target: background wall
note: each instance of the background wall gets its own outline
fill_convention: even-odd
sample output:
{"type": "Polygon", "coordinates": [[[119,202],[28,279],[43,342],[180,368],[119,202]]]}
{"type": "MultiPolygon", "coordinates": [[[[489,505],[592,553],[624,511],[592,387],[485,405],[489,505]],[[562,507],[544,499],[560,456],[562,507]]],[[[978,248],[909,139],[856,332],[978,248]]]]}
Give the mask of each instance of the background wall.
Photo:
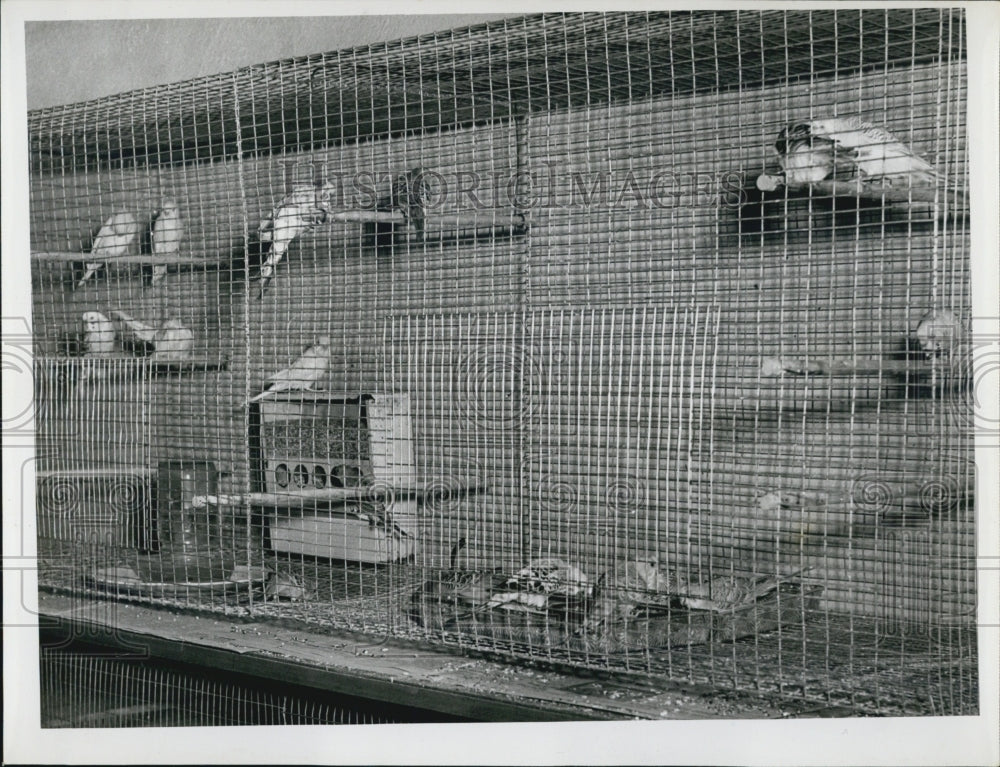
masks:
{"type": "Polygon", "coordinates": [[[27,106],[34,109],[77,102],[134,89],[222,72],[267,61],[385,41],[502,18],[505,14],[431,14],[418,15],[264,18],[174,19],[28,22],[26,28],[27,106]]]}

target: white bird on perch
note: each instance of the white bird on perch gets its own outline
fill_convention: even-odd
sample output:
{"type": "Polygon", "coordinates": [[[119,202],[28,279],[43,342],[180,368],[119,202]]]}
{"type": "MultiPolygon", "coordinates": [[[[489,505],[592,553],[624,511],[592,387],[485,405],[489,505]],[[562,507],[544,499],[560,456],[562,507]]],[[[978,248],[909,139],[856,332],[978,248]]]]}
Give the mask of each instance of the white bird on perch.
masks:
{"type": "Polygon", "coordinates": [[[279,202],[268,216],[259,223],[258,230],[260,242],[269,242],[271,246],[267,257],[260,268],[259,278],[261,283],[258,297],[262,298],[277,265],[284,257],[290,245],[298,236],[325,221],[329,210],[329,187],[310,185],[294,190],[279,202]]]}
{"type": "Polygon", "coordinates": [[[326,373],[330,362],[331,340],[328,335],[318,337],[316,344],[306,349],[289,367],[278,372],[268,378],[269,385],[264,391],[250,398],[245,404],[247,405],[284,391],[297,391],[314,390],[314,386],[326,373]]]}
{"type": "Polygon", "coordinates": [[[175,319],[167,319],[159,329],[135,319],[126,313],[115,310],[110,313],[125,325],[134,337],[151,349],[150,359],[160,361],[182,361],[190,358],[194,342],[194,333],[175,319]]]}
{"type": "MultiPolygon", "coordinates": [[[[184,228],[177,203],[171,200],[163,201],[161,209],[153,225],[151,233],[151,244],[153,255],[168,256],[178,253],[184,232],[184,228]]],[[[153,264],[152,271],[151,285],[157,285],[167,274],[167,264],[153,264]]]]}
{"type": "Polygon", "coordinates": [[[112,321],[100,312],[94,311],[89,311],[82,314],[83,327],[82,345],[83,357],[105,357],[114,353],[115,330],[112,321]]]}
{"type": "MultiPolygon", "coordinates": [[[[93,242],[90,253],[97,257],[119,257],[127,254],[137,239],[139,231],[139,226],[132,214],[128,212],[120,212],[109,217],[99,231],[93,242]]],[[[86,261],[85,266],[85,273],[77,285],[78,289],[82,287],[106,265],[101,261],[86,261]]]]}

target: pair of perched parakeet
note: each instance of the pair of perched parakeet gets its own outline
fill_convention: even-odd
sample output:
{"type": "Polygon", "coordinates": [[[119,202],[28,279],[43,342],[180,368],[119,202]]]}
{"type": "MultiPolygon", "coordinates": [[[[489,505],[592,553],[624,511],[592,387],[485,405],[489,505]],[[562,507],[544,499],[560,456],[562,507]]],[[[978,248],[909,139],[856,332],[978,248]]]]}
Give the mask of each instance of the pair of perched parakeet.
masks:
{"type": "MultiPolygon", "coordinates": [[[[140,226],[133,214],[126,211],[113,214],[103,224],[93,242],[90,252],[92,259],[86,262],[83,276],[76,285],[81,289],[106,266],[104,259],[111,259],[128,255],[136,245],[140,231],[140,226]]],[[[169,200],[164,202],[155,218],[150,231],[151,248],[154,255],[168,257],[178,253],[184,232],[183,222],[176,202],[169,200]]],[[[151,284],[158,284],[167,274],[167,264],[153,264],[151,284]]]]}
{"type": "Polygon", "coordinates": [[[155,361],[183,361],[190,358],[194,342],[194,333],[176,320],[168,319],[159,327],[148,325],[121,311],[111,311],[112,319],[99,311],[88,311],[81,314],[82,328],[79,332],[65,335],[59,341],[59,353],[63,356],[98,358],[116,356],[115,342],[119,335],[115,320],[122,324],[122,345],[124,350],[132,352],[134,356],[148,357],[155,361]]]}

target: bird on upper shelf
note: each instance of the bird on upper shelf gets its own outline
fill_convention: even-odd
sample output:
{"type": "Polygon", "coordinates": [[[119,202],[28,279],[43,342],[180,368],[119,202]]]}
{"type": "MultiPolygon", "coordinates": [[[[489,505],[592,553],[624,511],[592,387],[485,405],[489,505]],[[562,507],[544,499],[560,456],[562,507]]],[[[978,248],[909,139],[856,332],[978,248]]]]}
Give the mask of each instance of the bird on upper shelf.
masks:
{"type": "Polygon", "coordinates": [[[841,163],[850,169],[852,177],[865,181],[877,180],[887,185],[935,185],[938,175],[934,167],[918,156],[889,132],[855,117],[842,118],[828,118],[794,123],[783,130],[776,145],[780,162],[786,174],[786,183],[813,183],[839,174],[841,163]],[[790,164],[791,178],[786,164],[790,164]]]}
{"type": "MultiPolygon", "coordinates": [[[[139,232],[139,226],[133,215],[128,212],[120,212],[109,217],[99,231],[93,242],[90,252],[91,256],[109,258],[127,255],[137,239],[139,232]]],[[[85,262],[85,270],[84,274],[77,284],[77,288],[81,288],[106,265],[103,261],[94,260],[85,262]]]]}
{"type": "Polygon", "coordinates": [[[156,328],[144,323],[121,311],[113,310],[111,315],[121,321],[129,332],[128,341],[122,341],[134,355],[144,357],[149,356],[153,361],[182,361],[190,358],[194,342],[194,333],[175,319],[167,319],[160,328],[156,328]]]}
{"type": "Polygon", "coordinates": [[[265,390],[247,400],[243,407],[283,391],[305,391],[314,390],[314,385],[325,375],[329,365],[331,349],[331,338],[327,334],[318,338],[316,344],[309,347],[288,367],[265,379],[270,383],[265,390]]]}
{"type": "MultiPolygon", "coordinates": [[[[179,252],[181,242],[184,232],[184,227],[177,203],[172,200],[165,200],[153,224],[150,235],[153,254],[159,256],[170,256],[179,252]]],[[[168,268],[166,263],[155,263],[152,268],[152,276],[149,285],[157,285],[163,280],[167,273],[168,268]]]]}
{"type": "Polygon", "coordinates": [[[258,298],[262,298],[278,264],[283,258],[292,242],[301,234],[324,222],[329,212],[331,188],[321,185],[311,184],[295,189],[278,202],[270,214],[261,221],[258,227],[258,235],[261,243],[270,243],[270,249],[267,257],[261,266],[259,274],[260,286],[258,298]]]}

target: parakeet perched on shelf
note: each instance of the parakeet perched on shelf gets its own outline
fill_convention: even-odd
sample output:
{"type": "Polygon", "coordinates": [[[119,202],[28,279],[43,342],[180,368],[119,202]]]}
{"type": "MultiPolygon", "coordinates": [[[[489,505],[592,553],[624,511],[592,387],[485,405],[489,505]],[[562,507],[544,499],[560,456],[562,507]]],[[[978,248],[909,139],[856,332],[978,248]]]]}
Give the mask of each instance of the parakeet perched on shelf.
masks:
{"type": "Polygon", "coordinates": [[[244,405],[248,405],[283,391],[295,391],[312,390],[317,382],[325,375],[330,362],[331,338],[326,335],[318,337],[316,344],[309,347],[288,367],[274,374],[267,379],[269,384],[264,391],[250,398],[244,405]]]}
{"type": "Polygon", "coordinates": [[[931,185],[937,182],[937,172],[928,162],[919,157],[886,130],[872,125],[856,117],[844,118],[830,118],[812,121],[807,124],[812,135],[834,142],[838,152],[846,150],[851,153],[851,161],[856,169],[858,175],[866,179],[877,179],[892,183],[898,182],[931,185]]]}
{"type": "Polygon", "coordinates": [[[125,312],[114,310],[110,313],[123,323],[128,333],[122,336],[130,335],[134,339],[131,344],[131,349],[138,356],[147,356],[156,361],[182,361],[190,358],[194,340],[194,333],[175,319],[167,319],[160,328],[156,328],[133,318],[125,312]]]}

